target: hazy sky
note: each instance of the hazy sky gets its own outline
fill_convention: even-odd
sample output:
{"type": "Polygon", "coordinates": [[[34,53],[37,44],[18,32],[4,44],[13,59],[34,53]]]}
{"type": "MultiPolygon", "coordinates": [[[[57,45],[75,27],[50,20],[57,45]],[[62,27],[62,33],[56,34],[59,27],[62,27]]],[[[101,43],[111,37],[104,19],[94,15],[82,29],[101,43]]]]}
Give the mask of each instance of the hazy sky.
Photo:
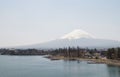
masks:
{"type": "Polygon", "coordinates": [[[111,39],[120,41],[120,0],[0,0],[0,47],[9,46],[23,45],[30,44],[38,43],[54,39],[58,38],[64,35],[65,34],[70,32],[75,29],[81,29],[86,31],[99,38],[111,39]]]}

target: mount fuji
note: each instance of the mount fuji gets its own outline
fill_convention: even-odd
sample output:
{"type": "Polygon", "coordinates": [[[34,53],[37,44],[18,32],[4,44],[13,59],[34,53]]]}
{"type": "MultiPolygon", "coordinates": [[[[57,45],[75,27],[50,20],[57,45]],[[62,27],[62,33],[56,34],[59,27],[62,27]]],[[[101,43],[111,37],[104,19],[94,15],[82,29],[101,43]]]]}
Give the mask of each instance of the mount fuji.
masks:
{"type": "Polygon", "coordinates": [[[63,36],[58,39],[43,43],[31,45],[19,47],[22,48],[44,48],[42,49],[47,48],[56,48],[71,47],[77,47],[78,46],[84,48],[105,48],[116,47],[120,47],[120,42],[118,41],[113,40],[99,39],[96,38],[92,35],[87,32],[86,32],[82,30],[79,29],[75,30],[63,36]]]}

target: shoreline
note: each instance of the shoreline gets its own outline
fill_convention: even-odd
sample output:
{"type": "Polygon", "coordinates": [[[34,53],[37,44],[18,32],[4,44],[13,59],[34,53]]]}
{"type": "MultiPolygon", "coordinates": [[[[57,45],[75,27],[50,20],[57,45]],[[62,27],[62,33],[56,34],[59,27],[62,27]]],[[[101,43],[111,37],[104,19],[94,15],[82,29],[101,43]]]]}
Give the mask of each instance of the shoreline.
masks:
{"type": "Polygon", "coordinates": [[[76,57],[73,58],[61,56],[47,56],[49,57],[44,57],[52,60],[67,60],[76,61],[74,60],[83,61],[88,61],[89,62],[90,61],[89,65],[90,64],[104,64],[116,66],[120,66],[120,61],[118,60],[104,59],[96,59],[82,58],[74,58],[76,57]]]}

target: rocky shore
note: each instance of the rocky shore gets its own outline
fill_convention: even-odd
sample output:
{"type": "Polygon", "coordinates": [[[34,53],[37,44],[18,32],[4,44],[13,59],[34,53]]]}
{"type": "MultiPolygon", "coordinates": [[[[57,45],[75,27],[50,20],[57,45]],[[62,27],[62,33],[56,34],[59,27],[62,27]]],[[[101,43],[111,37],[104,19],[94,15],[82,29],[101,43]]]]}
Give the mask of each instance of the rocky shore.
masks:
{"type": "Polygon", "coordinates": [[[118,60],[104,59],[94,59],[80,58],[73,58],[61,56],[47,56],[44,58],[47,58],[51,60],[69,60],[76,61],[74,60],[81,61],[88,61],[89,64],[106,64],[116,66],[120,66],[120,61],[118,60]]]}

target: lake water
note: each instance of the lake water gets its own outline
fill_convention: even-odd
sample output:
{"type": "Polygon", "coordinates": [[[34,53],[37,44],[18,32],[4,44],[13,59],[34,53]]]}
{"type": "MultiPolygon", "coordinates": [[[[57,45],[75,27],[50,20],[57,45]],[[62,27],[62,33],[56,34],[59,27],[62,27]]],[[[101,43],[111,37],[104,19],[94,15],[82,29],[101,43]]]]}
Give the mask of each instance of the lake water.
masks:
{"type": "Polygon", "coordinates": [[[62,60],[56,61],[52,61],[48,59],[44,58],[41,56],[0,56],[0,77],[120,77],[120,67],[110,66],[109,66],[105,64],[87,64],[87,62],[83,61],[82,62],[74,61],[66,61],[62,60]]]}

